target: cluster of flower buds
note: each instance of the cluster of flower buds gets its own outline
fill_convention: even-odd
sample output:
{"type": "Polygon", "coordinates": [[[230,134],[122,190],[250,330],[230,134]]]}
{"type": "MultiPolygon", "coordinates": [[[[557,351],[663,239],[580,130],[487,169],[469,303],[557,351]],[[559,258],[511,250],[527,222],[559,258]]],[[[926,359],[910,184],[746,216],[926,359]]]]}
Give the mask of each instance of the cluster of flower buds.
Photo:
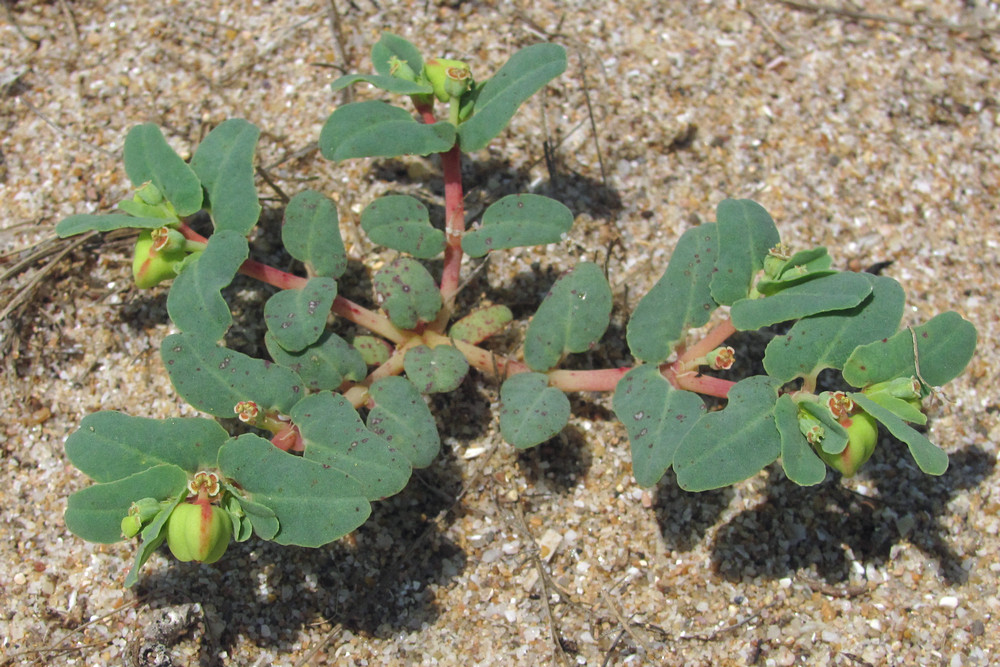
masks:
{"type": "Polygon", "coordinates": [[[819,397],[819,401],[846,432],[847,436],[847,443],[843,450],[837,453],[831,453],[824,450],[821,444],[827,435],[826,429],[820,419],[802,408],[799,412],[799,428],[819,457],[832,468],[839,471],[846,477],[852,477],[872,455],[878,442],[878,429],[876,420],[870,415],[859,408],[851,398],[843,392],[823,392],[819,397]]]}
{"type": "Polygon", "coordinates": [[[415,95],[414,100],[419,106],[432,104],[434,98],[445,104],[455,103],[456,113],[465,94],[473,88],[474,82],[470,67],[464,61],[440,58],[433,58],[425,62],[421,71],[416,73],[407,61],[394,56],[389,59],[389,71],[392,76],[409,81],[431,86],[433,95],[415,95]]]}
{"type": "Polygon", "coordinates": [[[121,202],[118,207],[134,216],[163,219],[164,223],[162,227],[142,230],[136,243],[133,260],[133,275],[138,288],[148,288],[175,277],[181,270],[185,261],[194,254],[204,249],[204,244],[188,240],[176,228],[180,221],[173,207],[152,183],[146,183],[137,190],[133,200],[121,202]]]}
{"type": "Polygon", "coordinates": [[[166,505],[167,503],[159,501],[154,498],[144,498],[132,503],[127,515],[121,520],[121,529],[122,533],[125,538],[131,538],[138,534],[166,505]]]}
{"type": "Polygon", "coordinates": [[[729,346],[722,346],[713,350],[704,356],[697,358],[686,364],[686,367],[691,368],[698,366],[707,366],[713,370],[728,370],[735,364],[735,349],[729,346]]]}

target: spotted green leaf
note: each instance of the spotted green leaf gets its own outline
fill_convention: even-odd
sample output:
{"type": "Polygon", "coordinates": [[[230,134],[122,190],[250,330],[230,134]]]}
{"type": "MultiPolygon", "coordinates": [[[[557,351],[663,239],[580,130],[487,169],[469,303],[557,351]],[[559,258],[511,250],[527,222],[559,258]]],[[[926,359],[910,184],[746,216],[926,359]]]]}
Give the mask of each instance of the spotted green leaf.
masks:
{"type": "Polygon", "coordinates": [[[454,339],[476,344],[502,331],[513,319],[513,314],[506,306],[495,304],[473,312],[454,323],[449,331],[449,336],[454,339]]]}
{"type": "Polygon", "coordinates": [[[525,340],[524,354],[526,363],[534,370],[545,371],[555,366],[566,353],[583,352],[593,347],[604,333],[610,321],[612,293],[601,268],[594,263],[582,262],[557,279],[529,324],[525,340]]]}
{"type": "Polygon", "coordinates": [[[778,458],[781,451],[780,435],[775,425],[774,410],[779,384],[763,375],[743,379],[729,390],[727,406],[723,410],[704,415],[688,432],[676,450],[673,463],[679,486],[687,491],[703,491],[727,486],[751,477],[778,458]]]}
{"type": "Polygon", "coordinates": [[[503,383],[500,394],[501,406],[499,419],[502,436],[506,442],[520,449],[533,447],[552,438],[562,430],[568,421],[570,414],[570,402],[564,393],[557,388],[548,386],[548,378],[542,373],[521,373],[512,376],[503,383]]]}
{"type": "Polygon", "coordinates": [[[255,401],[262,410],[277,410],[285,415],[305,394],[304,382],[292,370],[221,347],[210,341],[195,335],[182,333],[167,336],[161,345],[161,356],[174,387],[181,396],[196,408],[218,417],[233,418],[235,405],[242,401],[255,401]]]}
{"type": "Polygon", "coordinates": [[[376,199],[365,208],[361,216],[361,227],[373,242],[424,259],[432,259],[445,250],[445,233],[432,226],[426,206],[415,198],[407,195],[387,195],[376,199]]]}
{"type": "Polygon", "coordinates": [[[310,278],[303,288],[282,290],[272,295],[265,304],[264,317],[268,332],[283,349],[292,352],[299,352],[316,342],[323,335],[333,302],[337,294],[337,283],[334,279],[326,277],[310,278]]]}
{"type": "Polygon", "coordinates": [[[863,276],[871,283],[872,294],[858,305],[847,310],[823,313],[803,318],[796,322],[784,336],[777,336],[768,344],[763,361],[764,367],[769,375],[783,382],[788,382],[798,377],[815,377],[825,368],[840,369],[858,346],[890,336],[897,331],[903,311],[905,295],[901,286],[892,278],[874,276],[870,274],[857,274],[863,276]]]}
{"type": "Polygon", "coordinates": [[[307,190],[293,196],[286,208],[282,231],[282,241],[289,253],[295,258],[301,261],[317,275],[336,278],[342,275],[347,267],[347,257],[340,231],[335,203],[317,191],[307,190]]]}
{"type": "Polygon", "coordinates": [[[845,381],[856,387],[862,387],[899,377],[918,377],[917,364],[919,359],[919,378],[931,386],[940,386],[950,381],[964,370],[975,350],[977,335],[974,325],[955,312],[949,311],[938,315],[922,325],[904,329],[884,340],[879,340],[857,348],[846,361],[843,371],[845,381]]]}
{"type": "Polygon", "coordinates": [[[678,241],[665,272],[653,287],[638,303],[628,323],[627,338],[630,350],[635,357],[649,363],[660,363],[667,358],[689,329],[706,324],[717,305],[711,295],[710,284],[715,268],[715,259],[717,250],[716,225],[709,222],[687,230],[678,241]]]}
{"type": "Polygon", "coordinates": [[[275,362],[296,372],[310,390],[337,389],[345,380],[360,381],[367,375],[366,363],[359,351],[334,333],[326,331],[312,344],[300,351],[292,352],[284,349],[270,333],[265,334],[265,344],[272,358],[275,362]]]}
{"type": "Polygon", "coordinates": [[[248,241],[241,233],[231,230],[223,230],[211,235],[205,250],[187,260],[183,269],[171,286],[167,301],[168,314],[180,331],[196,334],[214,341],[222,338],[232,323],[232,316],[228,305],[221,293],[222,289],[230,284],[249,253],[248,241]]]}
{"type": "Polygon", "coordinates": [[[462,247],[465,253],[473,257],[481,257],[494,250],[559,242],[572,226],[573,214],[566,206],[550,198],[531,193],[505,196],[487,208],[483,215],[481,225],[466,232],[462,239],[462,247]]]}
{"type": "Polygon", "coordinates": [[[410,380],[396,376],[378,379],[371,387],[369,393],[373,403],[368,415],[367,424],[369,429],[386,440],[406,457],[414,468],[424,468],[431,464],[440,450],[440,438],[435,420],[419,391],[410,380]]]}
{"type": "Polygon", "coordinates": [[[419,345],[407,350],[404,359],[404,368],[408,379],[423,393],[438,393],[454,391],[466,376],[469,366],[463,354],[450,345],[441,345],[431,348],[425,345],[419,345]]]}
{"type": "Polygon", "coordinates": [[[260,436],[245,434],[228,442],[219,452],[219,466],[225,476],[235,481],[250,500],[271,510],[277,519],[279,528],[273,539],[279,544],[318,547],[331,542],[349,533],[364,523],[372,511],[368,500],[356,491],[355,483],[342,475],[334,473],[319,462],[282,452],[260,436]]]}
{"type": "Polygon", "coordinates": [[[373,282],[377,300],[396,326],[406,329],[411,329],[421,322],[433,321],[442,305],[440,292],[431,276],[421,263],[409,257],[399,257],[374,275],[373,282]]]}
{"type": "Polygon", "coordinates": [[[732,304],[731,317],[734,326],[739,330],[755,330],[765,326],[821,313],[849,309],[861,303],[872,291],[871,283],[864,275],[852,272],[841,272],[792,285],[767,297],[752,299],[742,299],[732,304]]]}
{"type": "Polygon", "coordinates": [[[652,487],[659,481],[672,464],[676,448],[689,430],[705,412],[704,403],[697,394],[675,389],[663,376],[656,365],[641,365],[628,372],[617,384],[613,400],[614,411],[626,428],[631,448],[633,474],[639,486],[652,487]]]}
{"type": "Polygon", "coordinates": [[[261,211],[254,182],[254,152],[260,132],[257,127],[244,119],[229,119],[214,128],[197,147],[190,166],[201,182],[208,196],[207,207],[210,211],[216,230],[234,230],[245,237],[256,224],[261,211]]]}
{"type": "Polygon", "coordinates": [[[395,494],[405,486],[411,474],[409,461],[398,449],[385,439],[367,428],[354,408],[343,396],[329,392],[321,392],[307,397],[297,403],[290,414],[305,443],[304,457],[321,464],[339,477],[344,477],[343,487],[370,500],[375,500],[395,494]]]}

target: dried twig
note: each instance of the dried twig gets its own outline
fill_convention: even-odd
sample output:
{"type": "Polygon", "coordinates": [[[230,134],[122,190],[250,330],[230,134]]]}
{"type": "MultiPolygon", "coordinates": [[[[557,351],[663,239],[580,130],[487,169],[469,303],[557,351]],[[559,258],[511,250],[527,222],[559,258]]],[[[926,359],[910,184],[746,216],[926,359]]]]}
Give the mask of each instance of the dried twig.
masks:
{"type": "Polygon", "coordinates": [[[996,27],[985,28],[975,24],[957,24],[944,21],[924,20],[915,18],[872,13],[850,9],[833,5],[828,5],[806,2],[799,0],[771,0],[798,10],[847,18],[855,20],[864,20],[898,25],[920,27],[966,33],[976,36],[1000,32],[1000,28],[996,27]]]}

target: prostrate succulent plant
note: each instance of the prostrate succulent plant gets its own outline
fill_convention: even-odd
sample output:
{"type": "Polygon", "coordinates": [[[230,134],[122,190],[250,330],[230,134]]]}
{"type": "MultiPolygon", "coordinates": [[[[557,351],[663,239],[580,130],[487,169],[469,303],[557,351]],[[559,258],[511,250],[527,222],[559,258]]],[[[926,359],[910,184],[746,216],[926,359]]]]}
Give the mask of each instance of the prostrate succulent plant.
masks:
{"type": "Polygon", "coordinates": [[[483,257],[502,250],[561,242],[574,219],[565,204],[536,194],[507,195],[487,207],[477,225],[467,229],[461,174],[461,154],[480,150],[501,133],[521,104],[565,70],[566,52],[555,44],[537,44],[518,51],[494,76],[476,81],[468,64],[452,59],[424,59],[413,43],[385,33],[371,51],[376,74],[351,74],[332,83],[335,90],[363,81],[411,102],[416,113],[379,100],[344,104],[329,116],[318,138],[327,160],[439,154],[444,180],[444,220],[433,221],[426,203],[407,195],[387,195],[366,206],[360,224],[372,241],[398,253],[375,270],[369,306],[346,299],[337,287],[349,264],[333,199],[313,190],[299,192],[287,203],[281,235],[286,251],[304,267],[297,275],[249,259],[249,239],[260,215],[252,165],[259,130],[245,120],[227,120],[209,132],[187,163],[170,148],[156,125],[138,125],[126,137],[123,162],[137,193],[113,214],[70,216],[56,227],[61,236],[131,227],[139,230],[134,268],[137,287],[170,283],[166,308],[178,332],[163,339],[160,354],[175,390],[195,408],[219,420],[239,419],[250,431],[233,437],[213,418],[153,420],[106,411],[87,416],[65,444],[69,459],[96,483],[70,496],[65,520],[74,534],[100,543],[139,537],[138,552],[126,585],[163,540],[178,559],[211,563],[221,558],[231,540],[262,539],[314,548],[338,539],[364,523],[374,502],[404,489],[413,469],[431,465],[441,445],[436,423],[422,394],[454,391],[472,369],[501,380],[500,434],[515,447],[531,448],[559,434],[570,418],[569,391],[613,391],[613,408],[628,434],[636,482],[652,487],[672,466],[680,486],[693,492],[734,484],[778,461],[789,479],[804,486],[824,480],[827,466],[851,476],[873,454],[879,425],[906,444],[919,469],[938,476],[947,469],[948,456],[908,424],[927,422],[919,400],[963,371],[976,345],[976,330],[953,311],[901,330],[904,292],[893,278],[837,271],[825,247],[793,251],[782,244],[772,216],[751,200],[720,201],[714,221],[685,230],[661,276],[632,312],[625,336],[634,363],[621,368],[563,369],[567,357],[599,346],[609,325],[613,294],[603,267],[582,260],[556,280],[529,322],[519,358],[502,356],[482,344],[508,326],[514,316],[502,303],[456,313],[464,256],[483,257]],[[239,272],[278,288],[264,307],[266,359],[252,358],[221,343],[234,318],[222,291],[239,272]],[[726,342],[734,333],[794,322],[766,346],[763,374],[734,381],[721,374],[740,362],[726,342]],[[827,394],[817,388],[818,375],[827,368],[839,371],[850,391],[827,394]],[[207,239],[187,223],[204,210],[213,224],[207,239]],[[369,332],[348,342],[337,333],[345,321],[369,332]],[[708,412],[702,395],[727,399],[724,409],[708,412]],[[714,321],[712,328],[696,341],[688,333],[714,321]]]}

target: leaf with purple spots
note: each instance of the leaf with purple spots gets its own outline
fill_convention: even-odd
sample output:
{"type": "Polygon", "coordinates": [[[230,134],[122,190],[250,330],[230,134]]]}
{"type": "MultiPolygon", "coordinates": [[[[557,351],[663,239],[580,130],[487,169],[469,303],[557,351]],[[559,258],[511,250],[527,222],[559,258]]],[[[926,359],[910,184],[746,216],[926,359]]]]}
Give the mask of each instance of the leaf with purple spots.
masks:
{"type": "Polygon", "coordinates": [[[289,289],[278,292],[271,296],[264,307],[264,318],[269,332],[280,346],[289,352],[298,352],[315,343],[324,333],[328,316],[337,293],[337,284],[334,279],[325,277],[316,277],[309,280],[304,289],[289,289]]]}

